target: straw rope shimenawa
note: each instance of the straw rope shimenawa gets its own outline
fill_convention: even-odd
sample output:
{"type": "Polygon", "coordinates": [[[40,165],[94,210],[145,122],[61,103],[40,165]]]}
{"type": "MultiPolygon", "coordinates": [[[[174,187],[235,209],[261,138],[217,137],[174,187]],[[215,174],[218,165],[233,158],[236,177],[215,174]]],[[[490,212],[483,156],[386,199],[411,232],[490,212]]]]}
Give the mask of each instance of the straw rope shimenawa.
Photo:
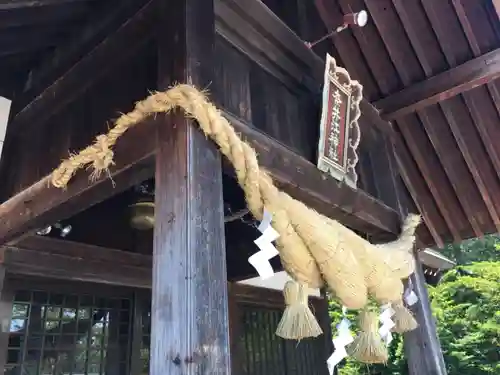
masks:
{"type": "Polygon", "coordinates": [[[303,284],[298,283],[291,281],[287,281],[283,291],[286,307],[281,320],[275,333],[282,338],[289,339],[299,340],[305,337],[316,337],[323,333],[323,332],[317,321],[308,306],[308,296],[303,284]]]}
{"type": "MultiPolygon", "coordinates": [[[[405,223],[405,230],[396,241],[383,245],[373,245],[336,221],[322,215],[277,189],[268,173],[259,167],[255,150],[240,138],[230,124],[200,90],[190,85],[179,84],[164,92],[157,92],[137,103],[132,111],[119,117],[106,135],[99,135],[94,143],[77,154],[73,154],[52,173],[51,180],[55,187],[64,188],[78,169],[90,165],[93,169],[91,178],[97,178],[113,164],[113,148],[121,135],[150,116],[159,113],[168,113],[177,108],[184,110],[186,116],[195,119],[203,132],[217,144],[221,152],[232,164],[236,172],[237,181],[244,191],[248,207],[257,220],[262,220],[264,206],[273,216],[272,225],[280,235],[277,244],[283,266],[296,282],[302,283],[312,288],[319,288],[326,283],[343,305],[350,309],[359,309],[366,305],[369,292],[381,303],[400,302],[402,298],[402,281],[391,273],[398,265],[390,266],[380,258],[378,250],[383,251],[385,247],[397,251],[410,252],[414,239],[414,231],[419,222],[418,216],[409,216],[405,223]]],[[[314,326],[301,330],[304,337],[313,336],[316,332],[314,326]]],[[[289,301],[290,305],[302,303],[299,297],[295,302],[289,301]]],[[[297,320],[305,322],[309,319],[297,320]]]]}
{"type": "Polygon", "coordinates": [[[378,332],[378,316],[374,311],[364,310],[359,314],[359,322],[361,329],[361,331],[351,344],[347,348],[348,354],[358,361],[365,363],[386,363],[388,358],[388,351],[378,332]]]}

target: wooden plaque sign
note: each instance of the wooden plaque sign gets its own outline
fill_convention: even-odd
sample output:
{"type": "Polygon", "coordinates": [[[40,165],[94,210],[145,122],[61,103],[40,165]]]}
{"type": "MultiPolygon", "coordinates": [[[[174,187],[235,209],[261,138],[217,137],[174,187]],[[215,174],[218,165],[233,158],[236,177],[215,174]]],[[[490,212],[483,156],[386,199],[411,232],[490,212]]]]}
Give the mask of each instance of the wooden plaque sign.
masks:
{"type": "Polygon", "coordinates": [[[359,104],[362,98],[362,87],[357,81],[351,80],[348,72],[344,69],[337,66],[334,58],[327,54],[325,70],[320,135],[318,150],[318,169],[329,174],[335,178],[346,183],[354,189],[357,185],[357,176],[355,168],[358,161],[357,150],[360,138],[360,131],[357,122],[360,115],[359,104]]]}

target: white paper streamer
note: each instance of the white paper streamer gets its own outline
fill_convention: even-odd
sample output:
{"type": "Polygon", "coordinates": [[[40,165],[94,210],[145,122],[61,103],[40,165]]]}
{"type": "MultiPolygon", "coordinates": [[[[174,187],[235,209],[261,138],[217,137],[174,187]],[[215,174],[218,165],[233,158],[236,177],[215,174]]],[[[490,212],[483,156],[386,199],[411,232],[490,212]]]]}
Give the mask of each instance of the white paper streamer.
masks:
{"type": "Polygon", "coordinates": [[[260,251],[254,254],[248,258],[248,262],[255,268],[262,280],[268,279],[274,275],[274,271],[269,261],[272,258],[279,254],[278,251],[272,243],[274,241],[280,236],[272,227],[271,224],[272,217],[271,213],[264,209],[263,218],[258,228],[262,235],[257,239],[254,242],[260,250],[260,251]]]}
{"type": "Polygon", "coordinates": [[[337,325],[337,332],[338,334],[333,340],[334,347],[335,349],[331,356],[328,358],[327,363],[330,375],[333,375],[334,370],[335,366],[339,364],[342,360],[348,356],[346,349],[346,346],[353,342],[354,338],[351,333],[349,329],[351,324],[346,315],[347,310],[344,306],[342,309],[343,317],[342,321],[337,325]]]}
{"type": "Polygon", "coordinates": [[[408,287],[405,291],[404,294],[404,299],[406,303],[408,306],[412,306],[416,304],[419,300],[418,297],[413,290],[412,284],[410,279],[408,287]]]}
{"type": "Polygon", "coordinates": [[[380,315],[379,319],[382,324],[379,329],[379,333],[382,339],[387,346],[391,343],[393,338],[391,331],[395,324],[391,317],[396,313],[389,303],[386,305],[382,306],[382,311],[380,315]]]}

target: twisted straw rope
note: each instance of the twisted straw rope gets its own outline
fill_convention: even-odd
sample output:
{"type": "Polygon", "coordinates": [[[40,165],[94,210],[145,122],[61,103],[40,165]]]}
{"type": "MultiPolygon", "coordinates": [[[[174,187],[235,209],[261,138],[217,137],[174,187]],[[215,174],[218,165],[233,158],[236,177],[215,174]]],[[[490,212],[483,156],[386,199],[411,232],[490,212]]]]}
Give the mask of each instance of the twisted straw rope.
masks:
{"type": "MultiPolygon", "coordinates": [[[[58,167],[51,175],[51,182],[55,187],[64,188],[78,169],[87,166],[94,168],[90,178],[96,179],[113,164],[113,155],[112,148],[122,134],[151,115],[159,113],[168,113],[179,107],[184,110],[186,116],[195,119],[203,132],[215,142],[234,167],[238,183],[244,190],[248,208],[257,220],[262,220],[264,206],[272,215],[273,226],[280,235],[277,242],[282,264],[294,280],[305,284],[312,288],[322,287],[327,282],[344,305],[350,308],[360,308],[366,304],[368,290],[384,302],[396,302],[401,299],[402,285],[400,280],[390,276],[390,269],[381,262],[375,264],[373,245],[339,223],[320,214],[276,188],[267,172],[259,168],[256,152],[236,134],[235,130],[203,93],[190,85],[180,84],[164,92],[157,92],[137,103],[132,111],[123,115],[116,120],[113,128],[105,135],[97,136],[95,142],[77,154],[73,154],[58,167]]],[[[408,228],[399,239],[386,245],[390,248],[409,247],[414,240],[413,233],[418,222],[410,217],[408,228]]]]}
{"type": "Polygon", "coordinates": [[[196,119],[202,131],[215,142],[234,167],[238,183],[244,190],[249,210],[257,220],[262,220],[264,205],[273,215],[273,224],[280,235],[278,247],[291,250],[280,252],[285,268],[298,281],[302,281],[313,287],[321,286],[323,281],[313,258],[303,240],[293,228],[285,208],[279,204],[280,192],[273,183],[269,174],[259,168],[256,152],[236,134],[235,130],[214,105],[208,101],[205,95],[190,85],[180,84],[164,92],[155,92],[145,99],[136,103],[135,107],[131,112],[124,114],[116,120],[113,128],[105,135],[97,136],[95,142],[77,154],[73,154],[58,167],[51,175],[51,183],[58,188],[65,188],[78,169],[88,166],[93,168],[91,179],[96,179],[113,164],[113,153],[112,148],[120,137],[130,128],[145,120],[148,116],[159,113],[168,113],[178,107],[184,110],[187,116],[196,119]]]}

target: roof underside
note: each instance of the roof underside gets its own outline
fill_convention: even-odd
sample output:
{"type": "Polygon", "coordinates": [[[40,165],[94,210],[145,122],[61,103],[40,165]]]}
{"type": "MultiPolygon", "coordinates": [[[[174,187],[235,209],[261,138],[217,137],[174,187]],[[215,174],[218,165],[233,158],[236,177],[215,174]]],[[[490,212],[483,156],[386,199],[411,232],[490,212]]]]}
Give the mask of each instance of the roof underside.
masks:
{"type": "Polygon", "coordinates": [[[499,73],[500,22],[494,0],[316,0],[316,6],[328,29],[333,29],[342,23],[342,14],[367,9],[371,19],[365,27],[346,31],[332,38],[338,56],[347,69],[363,84],[365,96],[381,111],[382,116],[391,121],[397,133],[395,138],[398,162],[404,182],[417,208],[421,211],[430,234],[437,245],[500,231],[500,118],[500,81],[495,80],[499,73]]]}
{"type": "MultiPolygon", "coordinates": [[[[345,31],[332,38],[335,48],[335,56],[364,87],[365,95],[395,127],[397,156],[402,177],[415,206],[424,215],[428,237],[438,245],[500,231],[500,149],[497,145],[500,138],[500,82],[494,79],[500,75],[500,24],[494,0],[315,0],[317,10],[327,27],[318,26],[311,40],[340,25],[344,14],[365,9],[370,13],[370,21],[364,28],[345,31]]],[[[126,8],[127,12],[142,0],[125,0],[118,2],[95,0],[0,0],[0,95],[10,96],[43,84],[30,81],[29,72],[35,70],[42,79],[45,66],[58,59],[53,49],[70,45],[75,38],[83,39],[96,24],[105,25],[105,17],[126,8]]],[[[296,5],[300,19],[305,2],[297,0],[296,5]]],[[[264,0],[270,7],[279,0],[264,0]]],[[[294,6],[290,1],[282,2],[287,7],[294,6]]]]}

